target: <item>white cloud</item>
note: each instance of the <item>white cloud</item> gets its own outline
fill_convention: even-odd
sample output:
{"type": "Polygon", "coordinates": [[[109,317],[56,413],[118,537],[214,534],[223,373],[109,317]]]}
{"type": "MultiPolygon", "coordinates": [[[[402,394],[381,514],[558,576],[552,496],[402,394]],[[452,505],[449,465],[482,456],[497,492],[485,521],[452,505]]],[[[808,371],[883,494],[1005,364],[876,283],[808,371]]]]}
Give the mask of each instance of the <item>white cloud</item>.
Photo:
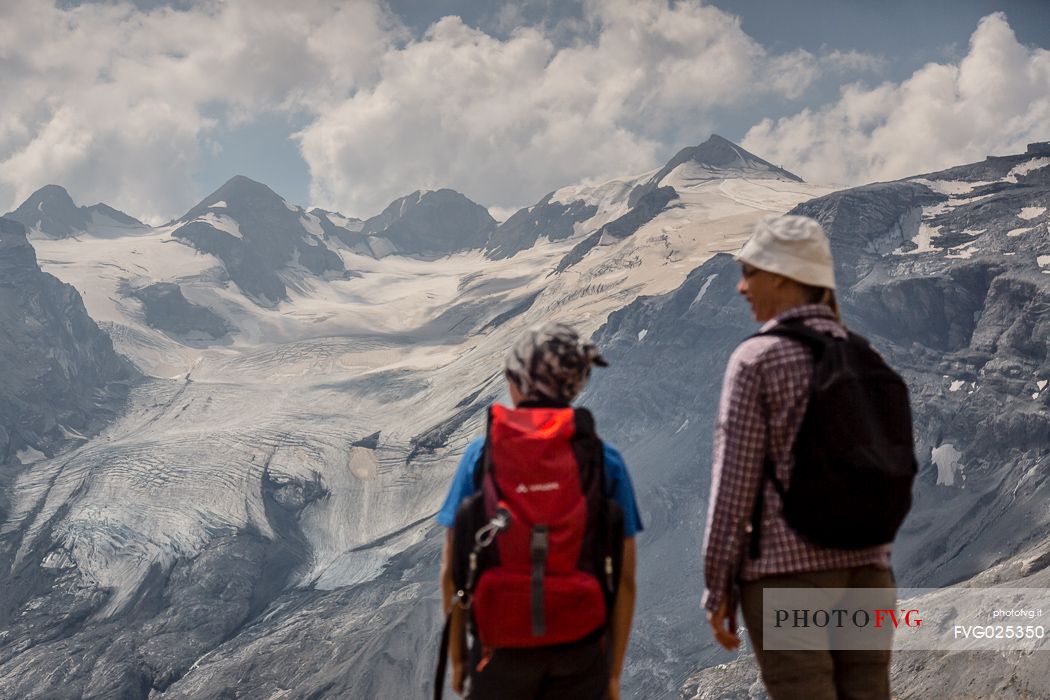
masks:
{"type": "Polygon", "coordinates": [[[649,169],[671,148],[697,142],[711,131],[713,110],[744,105],[761,98],[799,99],[818,76],[867,67],[863,54],[771,53],[742,31],[738,18],[694,0],[586,0],[574,41],[564,41],[566,27],[522,26],[497,38],[448,16],[413,40],[379,0],[300,0],[204,0],[187,10],[160,8],[145,12],[128,3],[90,3],[64,10],[36,0],[0,1],[0,92],[6,99],[0,122],[0,205],[14,206],[43,183],[62,183],[81,203],[102,200],[154,221],[182,213],[193,194],[192,179],[204,153],[222,147],[217,135],[264,112],[280,112],[305,125],[296,136],[311,174],[312,203],[358,215],[372,215],[394,198],[418,188],[452,187],[487,205],[504,208],[530,203],[543,193],[571,182],[649,169]]]}
{"type": "Polygon", "coordinates": [[[988,154],[1023,152],[1026,143],[1050,138],[1050,51],[1027,48],[1018,42],[1004,15],[996,12],[982,19],[971,38],[968,53],[957,64],[927,64],[900,84],[887,83],[871,88],[855,83],[842,89],[839,101],[816,110],[808,109],[774,122],[768,119],[751,128],[741,145],[813,181],[852,184],[904,177],[981,159],[988,154]]]}
{"type": "Polygon", "coordinates": [[[209,2],[185,12],[162,8],[143,13],[130,4],[88,4],[63,10],[35,0],[6,0],[0,4],[0,93],[5,96],[0,126],[0,205],[15,205],[40,186],[52,182],[67,186],[82,203],[103,200],[154,221],[182,212],[193,192],[192,177],[208,134],[222,119],[233,124],[266,110],[293,110],[342,94],[368,75],[380,54],[400,36],[394,22],[370,0],[337,4],[308,0],[292,5],[276,0],[209,2]]]}
{"type": "Polygon", "coordinates": [[[312,195],[317,204],[362,215],[377,210],[394,195],[420,188],[451,186],[490,206],[509,207],[533,201],[541,194],[568,183],[645,170],[657,164],[657,154],[704,138],[712,127],[710,115],[715,108],[737,106],[764,94],[798,98],[822,71],[821,61],[804,50],[774,56],[743,32],[737,18],[718,9],[693,2],[594,0],[584,3],[584,19],[592,29],[588,38],[558,49],[540,27],[520,27],[503,41],[465,25],[457,18],[447,17],[434,24],[422,38],[385,53],[375,80],[339,104],[323,110],[298,136],[312,176],[312,195]]]}

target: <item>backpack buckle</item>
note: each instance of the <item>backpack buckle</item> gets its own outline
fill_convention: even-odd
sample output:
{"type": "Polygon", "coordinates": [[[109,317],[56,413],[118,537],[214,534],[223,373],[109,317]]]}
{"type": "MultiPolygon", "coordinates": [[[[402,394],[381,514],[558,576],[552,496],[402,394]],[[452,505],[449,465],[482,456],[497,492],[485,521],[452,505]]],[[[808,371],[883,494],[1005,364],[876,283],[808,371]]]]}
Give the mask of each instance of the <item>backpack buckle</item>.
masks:
{"type": "Polygon", "coordinates": [[[478,530],[475,535],[476,546],[474,551],[477,552],[481,549],[491,545],[497,534],[507,529],[511,522],[510,512],[506,508],[501,506],[496,511],[492,519],[478,530]]]}
{"type": "Polygon", "coordinates": [[[472,603],[472,594],[463,589],[458,589],[452,596],[452,607],[458,607],[464,610],[470,610],[472,603]]]}

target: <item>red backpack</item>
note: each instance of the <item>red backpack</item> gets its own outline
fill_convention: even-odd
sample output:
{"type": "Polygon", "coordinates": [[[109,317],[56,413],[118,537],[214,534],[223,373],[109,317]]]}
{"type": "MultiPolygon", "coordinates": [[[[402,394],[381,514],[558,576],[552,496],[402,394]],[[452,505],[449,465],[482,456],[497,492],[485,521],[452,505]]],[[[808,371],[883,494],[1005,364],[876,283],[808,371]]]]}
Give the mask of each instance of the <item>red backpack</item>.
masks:
{"type": "MultiPolygon", "coordinates": [[[[466,498],[457,511],[451,553],[451,568],[457,592],[454,603],[469,611],[470,630],[482,648],[524,648],[575,641],[603,631],[615,600],[624,549],[624,511],[606,492],[604,450],[594,428],[594,419],[586,408],[507,407],[496,404],[489,409],[484,452],[474,471],[475,493],[466,498]]],[[[450,628],[447,619],[442,636],[434,698],[442,697],[450,628]]]]}
{"type": "MultiPolygon", "coordinates": [[[[546,646],[580,640],[604,629],[617,592],[624,538],[623,512],[607,494],[602,443],[596,434],[592,415],[586,409],[521,407],[513,410],[496,404],[490,408],[485,448],[474,472],[475,493],[462,502],[455,520],[452,551],[453,578],[457,591],[455,603],[469,609],[472,633],[483,648],[546,646]]],[[[436,691],[443,685],[444,654],[442,650],[436,691]]]]}
{"type": "Polygon", "coordinates": [[[487,434],[481,462],[475,469],[476,492],[458,509],[453,551],[453,579],[468,599],[473,627],[483,646],[520,648],[576,641],[603,628],[615,596],[624,539],[623,513],[606,494],[602,440],[598,440],[590,412],[582,408],[509,408],[496,404],[489,409],[487,434]]]}

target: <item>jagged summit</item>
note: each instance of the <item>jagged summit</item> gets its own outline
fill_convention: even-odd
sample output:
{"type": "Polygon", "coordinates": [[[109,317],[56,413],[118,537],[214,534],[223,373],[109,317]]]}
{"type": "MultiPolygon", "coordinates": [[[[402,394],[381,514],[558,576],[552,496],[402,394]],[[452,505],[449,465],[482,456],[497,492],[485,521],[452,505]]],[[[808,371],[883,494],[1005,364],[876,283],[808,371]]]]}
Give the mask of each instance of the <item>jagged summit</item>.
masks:
{"type": "Polygon", "coordinates": [[[246,295],[266,307],[287,298],[287,287],[281,276],[292,268],[303,268],[314,275],[343,274],[345,269],[340,256],[325,245],[325,232],[317,218],[309,215],[299,207],[291,204],[267,186],[239,174],[229,180],[176,221],[172,236],[186,242],[202,253],[214,255],[222,261],[230,277],[246,295]]]}
{"type": "Polygon", "coordinates": [[[210,209],[220,206],[234,212],[262,208],[286,208],[285,200],[268,186],[242,175],[235,175],[193,207],[176,221],[187,221],[195,219],[204,214],[210,209]]]}
{"type": "Polygon", "coordinates": [[[708,140],[698,146],[683,148],[664,168],[669,173],[680,164],[691,161],[714,168],[729,170],[754,170],[770,172],[785,178],[802,182],[801,178],[749,152],[740,146],[715,133],[708,140]]]}
{"type": "Polygon", "coordinates": [[[318,207],[315,207],[309,210],[309,213],[320,218],[327,218],[338,225],[345,225],[349,223],[358,223],[363,221],[359,218],[346,216],[340,212],[323,209],[318,207]]]}
{"type": "Polygon", "coordinates": [[[79,209],[65,188],[59,185],[53,184],[49,184],[42,187],[32,194],[23,204],[19,209],[31,204],[36,205],[42,204],[55,211],[70,211],[79,209]]]}
{"type": "Polygon", "coordinates": [[[752,153],[735,143],[717,134],[712,134],[706,141],[697,146],[683,148],[667,163],[657,176],[659,180],[673,171],[681,165],[690,162],[716,170],[769,175],[799,182],[804,181],[800,177],[775,165],[752,153]]]}
{"type": "Polygon", "coordinates": [[[28,229],[33,230],[52,238],[66,238],[82,232],[90,232],[94,225],[108,226],[143,227],[142,222],[108,205],[101,203],[90,206],[77,206],[67,190],[59,185],[49,184],[39,189],[27,198],[16,210],[5,215],[8,218],[20,222],[28,229]]]}
{"type": "Polygon", "coordinates": [[[436,190],[417,190],[409,194],[394,200],[378,215],[365,220],[364,230],[371,233],[379,232],[387,228],[394,222],[407,216],[411,216],[413,210],[420,207],[431,208],[437,207],[444,208],[461,208],[472,211],[481,207],[464,195],[452,189],[444,188],[436,190]]]}
{"type": "Polygon", "coordinates": [[[713,134],[706,141],[697,146],[683,148],[648,181],[631,192],[629,203],[632,207],[644,196],[658,187],[669,184],[673,186],[680,180],[716,179],[737,177],[772,178],[803,182],[802,178],[774,165],[719,135],[713,134]]]}
{"type": "Polygon", "coordinates": [[[212,194],[214,195],[225,195],[280,197],[269,186],[242,175],[234,175],[212,194]]]}
{"type": "Polygon", "coordinates": [[[383,238],[392,243],[396,252],[409,254],[438,255],[484,247],[497,223],[486,208],[474,202],[459,192],[449,189],[440,189],[433,191],[419,190],[393,201],[382,213],[365,221],[362,228],[363,235],[383,238]]]}
{"type": "Polygon", "coordinates": [[[66,190],[61,186],[50,184],[41,188],[34,193],[13,212],[9,213],[7,217],[18,221],[30,229],[37,229],[47,235],[59,238],[71,236],[85,228],[90,221],[90,214],[83,209],[77,206],[66,190]]]}

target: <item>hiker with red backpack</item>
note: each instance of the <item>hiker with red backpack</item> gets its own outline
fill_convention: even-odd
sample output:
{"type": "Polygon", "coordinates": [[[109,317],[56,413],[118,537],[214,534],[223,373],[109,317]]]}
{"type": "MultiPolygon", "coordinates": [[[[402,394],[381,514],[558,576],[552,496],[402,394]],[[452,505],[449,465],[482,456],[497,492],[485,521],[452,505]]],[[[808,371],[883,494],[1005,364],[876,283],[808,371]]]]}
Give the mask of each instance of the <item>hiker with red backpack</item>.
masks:
{"type": "Polygon", "coordinates": [[[893,608],[895,585],[890,559],[892,541],[909,508],[916,465],[907,387],[863,338],[847,331],[839,318],[830,245],[820,223],[807,217],[783,216],[763,219],[736,258],[743,268],[738,290],[747,300],[761,331],[742,342],[731,356],[725,374],[715,434],[711,489],[704,546],[705,605],[716,642],[728,650],[739,647],[735,610],[739,601],[764,684],[772,699],[889,699],[890,648],[837,649],[816,629],[818,648],[765,648],[763,620],[768,624],[772,597],[787,588],[818,592],[846,589],[881,589],[893,608]]]}
{"type": "Polygon", "coordinates": [[[452,665],[452,689],[475,700],[617,699],[635,599],[635,536],[642,528],[631,483],[621,454],[598,437],[590,412],[569,406],[587,382],[592,366],[607,366],[597,349],[564,324],[548,323],[530,328],[506,357],[505,371],[512,408],[496,404],[490,407],[486,435],[468,444],[437,520],[448,529],[442,557],[442,589],[447,617],[435,687],[435,698],[441,698],[447,661],[452,665]]]}

